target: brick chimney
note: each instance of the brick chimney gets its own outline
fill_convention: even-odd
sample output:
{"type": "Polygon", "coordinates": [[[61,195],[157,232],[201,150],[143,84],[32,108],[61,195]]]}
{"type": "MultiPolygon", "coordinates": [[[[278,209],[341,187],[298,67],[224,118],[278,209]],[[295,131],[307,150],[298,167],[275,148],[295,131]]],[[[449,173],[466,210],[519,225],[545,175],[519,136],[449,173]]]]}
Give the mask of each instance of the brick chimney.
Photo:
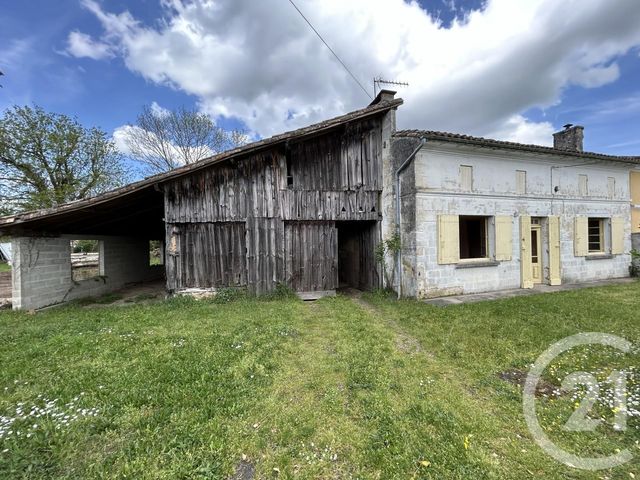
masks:
{"type": "Polygon", "coordinates": [[[553,134],[554,140],[554,148],[562,150],[577,152],[583,152],[584,127],[576,125],[567,124],[562,131],[553,134]]]}

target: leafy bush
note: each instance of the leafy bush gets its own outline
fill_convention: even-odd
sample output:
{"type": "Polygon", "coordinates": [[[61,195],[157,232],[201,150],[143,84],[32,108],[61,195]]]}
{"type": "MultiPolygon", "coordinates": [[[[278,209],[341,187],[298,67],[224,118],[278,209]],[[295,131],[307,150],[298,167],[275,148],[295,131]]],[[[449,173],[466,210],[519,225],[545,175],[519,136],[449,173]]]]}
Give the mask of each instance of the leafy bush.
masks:
{"type": "Polygon", "coordinates": [[[632,259],[632,263],[630,267],[630,272],[631,276],[636,277],[640,277],[640,251],[634,249],[630,252],[632,259]]]}
{"type": "Polygon", "coordinates": [[[98,246],[98,240],[73,240],[72,243],[72,249],[73,253],[82,253],[97,252],[99,251],[98,246]]]}
{"type": "Polygon", "coordinates": [[[217,291],[215,297],[213,297],[213,303],[223,304],[232,302],[246,297],[246,293],[244,289],[229,287],[227,288],[223,288],[217,291]]]}
{"type": "Polygon", "coordinates": [[[270,300],[293,299],[298,297],[295,292],[285,284],[278,282],[276,285],[275,289],[271,292],[261,296],[260,299],[266,300],[270,301],[270,300]]]}

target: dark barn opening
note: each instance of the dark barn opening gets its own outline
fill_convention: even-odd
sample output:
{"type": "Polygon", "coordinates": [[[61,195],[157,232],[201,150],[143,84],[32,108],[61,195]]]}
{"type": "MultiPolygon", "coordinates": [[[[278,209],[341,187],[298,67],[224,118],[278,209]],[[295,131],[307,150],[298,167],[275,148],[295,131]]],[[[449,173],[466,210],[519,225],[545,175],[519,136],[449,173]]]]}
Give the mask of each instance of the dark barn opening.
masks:
{"type": "Polygon", "coordinates": [[[354,288],[362,290],[371,290],[379,287],[379,281],[378,266],[375,259],[375,250],[378,243],[378,222],[372,221],[337,221],[336,225],[338,232],[338,276],[340,288],[354,288]]]}

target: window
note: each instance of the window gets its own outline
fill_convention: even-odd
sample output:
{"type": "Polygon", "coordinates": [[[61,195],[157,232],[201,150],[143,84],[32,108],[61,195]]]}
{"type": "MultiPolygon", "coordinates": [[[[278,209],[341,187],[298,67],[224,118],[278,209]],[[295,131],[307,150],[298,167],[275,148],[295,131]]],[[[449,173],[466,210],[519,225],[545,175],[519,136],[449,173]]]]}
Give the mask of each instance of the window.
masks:
{"type": "Polygon", "coordinates": [[[488,223],[489,217],[475,216],[459,216],[459,239],[460,259],[483,259],[488,258],[488,223]]]}
{"type": "Polygon", "coordinates": [[[288,147],[285,154],[286,164],[286,169],[287,187],[292,189],[294,181],[293,183],[292,163],[291,152],[291,151],[288,147]]]}
{"type": "Polygon", "coordinates": [[[588,249],[589,253],[604,253],[605,249],[605,233],[604,235],[605,227],[605,221],[601,218],[588,218],[588,249]]]}
{"type": "Polygon", "coordinates": [[[608,198],[612,200],[615,196],[616,181],[614,177],[608,177],[607,182],[608,198]]]}
{"type": "Polygon", "coordinates": [[[101,257],[101,242],[97,240],[73,240],[70,242],[71,252],[71,259],[72,281],[77,282],[95,278],[103,275],[101,257]]]}
{"type": "Polygon", "coordinates": [[[516,193],[519,194],[526,194],[527,192],[526,180],[527,172],[521,170],[517,170],[516,173],[516,193]]]}
{"type": "Polygon", "coordinates": [[[150,266],[160,265],[164,265],[164,246],[162,241],[158,240],[151,240],[149,243],[149,262],[150,266]]]}
{"type": "Polygon", "coordinates": [[[459,181],[461,190],[466,191],[473,191],[473,167],[469,166],[461,165],[459,171],[459,181]]]}
{"type": "Polygon", "coordinates": [[[580,176],[579,174],[579,195],[582,196],[588,196],[588,176],[586,175],[581,174],[580,176]]]}

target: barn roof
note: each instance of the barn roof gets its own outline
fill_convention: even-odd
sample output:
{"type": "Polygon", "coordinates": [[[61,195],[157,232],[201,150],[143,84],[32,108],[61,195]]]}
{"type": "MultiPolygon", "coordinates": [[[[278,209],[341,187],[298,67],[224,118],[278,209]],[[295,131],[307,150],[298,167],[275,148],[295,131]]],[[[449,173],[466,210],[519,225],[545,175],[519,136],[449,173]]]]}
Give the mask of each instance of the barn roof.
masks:
{"type": "Polygon", "coordinates": [[[237,158],[287,142],[321,134],[354,121],[377,115],[398,107],[403,103],[402,99],[390,99],[394,93],[383,90],[369,106],[325,121],[241,146],[210,157],[198,162],[155,175],[94,197],[71,202],[51,208],[26,212],[0,218],[0,232],[8,234],[16,234],[22,231],[36,230],[41,231],[54,230],[59,233],[110,235],[136,231],[148,236],[150,231],[162,238],[163,198],[157,187],[162,183],[191,173],[221,162],[237,158]],[[95,221],[96,217],[100,217],[100,223],[96,228],[95,221]]]}
{"type": "Polygon", "coordinates": [[[617,156],[599,153],[564,150],[545,146],[504,141],[497,140],[454,133],[426,130],[401,130],[394,133],[394,137],[404,137],[423,138],[434,141],[451,142],[493,148],[515,150],[532,153],[537,153],[575,157],[589,159],[611,161],[635,164],[640,164],[640,156],[617,156]]]}

